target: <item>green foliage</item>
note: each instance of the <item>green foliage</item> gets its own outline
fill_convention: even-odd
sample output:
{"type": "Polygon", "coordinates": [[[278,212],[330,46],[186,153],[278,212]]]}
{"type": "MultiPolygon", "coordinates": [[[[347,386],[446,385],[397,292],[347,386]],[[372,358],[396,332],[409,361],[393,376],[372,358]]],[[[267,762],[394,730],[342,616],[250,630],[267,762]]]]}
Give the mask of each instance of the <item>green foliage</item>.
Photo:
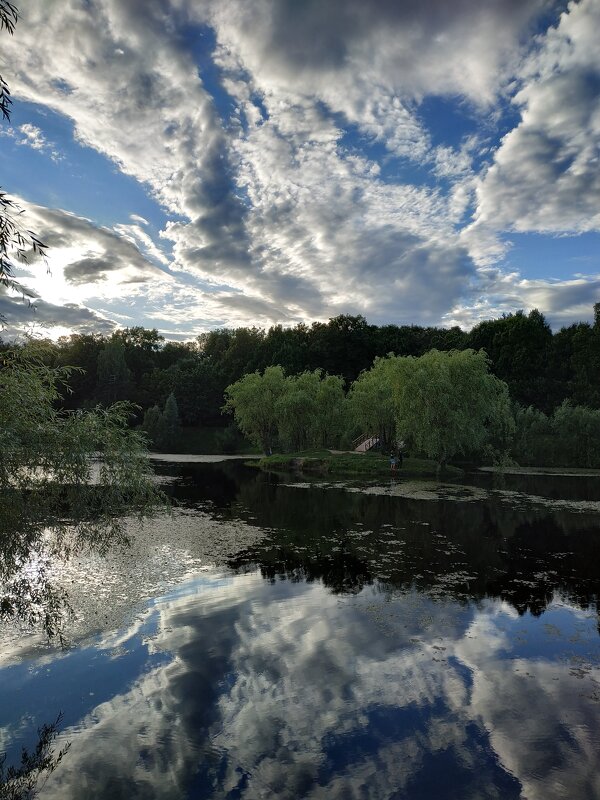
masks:
{"type": "Polygon", "coordinates": [[[443,467],[449,460],[459,454],[480,452],[491,439],[491,429],[509,431],[511,427],[508,387],[489,372],[489,362],[485,353],[470,350],[443,352],[433,350],[419,358],[408,357],[400,359],[398,377],[395,386],[397,425],[399,434],[419,451],[436,460],[443,467]]]}
{"type": "Polygon", "coordinates": [[[600,408],[600,327],[582,323],[568,329],[569,343],[569,357],[567,362],[569,370],[566,376],[566,393],[562,399],[568,399],[575,405],[587,405],[596,408],[600,408]]]}
{"type": "Polygon", "coordinates": [[[63,393],[63,404],[70,409],[85,408],[91,406],[96,395],[96,389],[98,369],[98,357],[105,345],[105,340],[103,336],[96,334],[73,334],[68,337],[61,337],[55,347],[55,357],[53,361],[56,366],[66,367],[70,365],[76,365],[77,369],[69,375],[69,393],[63,393]]]}
{"type": "Polygon", "coordinates": [[[376,358],[371,369],[362,373],[352,385],[349,395],[349,415],[358,432],[378,436],[381,448],[386,451],[395,446],[397,438],[396,423],[396,404],[397,398],[396,387],[400,379],[402,367],[402,360],[391,355],[385,358],[376,358]]]}
{"type": "Polygon", "coordinates": [[[515,423],[515,435],[511,453],[520,465],[548,465],[554,463],[554,440],[551,419],[544,413],[530,406],[526,408],[517,406],[514,413],[515,423]]]}
{"type": "Polygon", "coordinates": [[[509,385],[513,399],[524,405],[534,404],[546,409],[551,398],[549,377],[546,370],[552,347],[552,333],[544,316],[535,308],[527,315],[520,311],[514,314],[508,314],[499,319],[485,321],[474,327],[468,337],[467,346],[476,350],[484,349],[488,355],[493,373],[509,385]]]}
{"type": "Polygon", "coordinates": [[[313,438],[312,434],[313,424],[317,414],[317,394],[320,377],[319,372],[305,372],[298,375],[285,378],[285,384],[282,392],[275,406],[275,418],[281,444],[288,449],[301,450],[311,445],[313,438]]]}
{"type": "Polygon", "coordinates": [[[65,553],[79,546],[103,551],[109,544],[125,541],[123,514],[151,514],[160,504],[160,495],[155,491],[141,436],[127,428],[132,411],[128,403],[118,403],[109,408],[85,412],[68,413],[59,409],[60,397],[72,372],[67,368],[53,368],[45,365],[39,350],[31,346],[3,353],[0,364],[0,617],[18,617],[30,622],[40,622],[49,635],[60,632],[61,616],[64,609],[64,593],[50,581],[44,567],[49,540],[43,533],[51,534],[53,552],[65,553]],[[26,568],[32,558],[38,566],[37,574],[26,568]]]}
{"type": "Polygon", "coordinates": [[[347,404],[344,392],[344,380],[340,376],[330,375],[323,375],[317,384],[315,402],[316,410],[312,425],[312,439],[316,446],[331,447],[339,447],[342,438],[347,428],[347,404]]]}
{"type": "Polygon", "coordinates": [[[226,389],[226,411],[232,411],[240,430],[268,454],[278,443],[287,449],[303,449],[310,446],[333,445],[338,443],[344,427],[344,408],[345,402],[342,378],[324,375],[319,370],[286,377],[281,367],[267,367],[262,375],[257,372],[246,376],[226,389]]]}
{"type": "Polygon", "coordinates": [[[285,391],[285,378],[282,367],[268,367],[262,375],[258,372],[250,373],[226,388],[224,410],[232,412],[239,428],[249,439],[267,453],[271,451],[276,441],[278,431],[277,422],[277,404],[285,391]]]}
{"type": "MultiPolygon", "coordinates": [[[[18,291],[25,297],[34,297],[34,294],[23,285],[14,279],[15,262],[28,263],[32,260],[45,257],[46,253],[46,247],[36,236],[33,232],[24,228],[20,221],[21,207],[0,189],[0,287],[4,287],[18,291]]],[[[0,75],[0,95],[2,91],[2,80],[0,75]]]]}
{"type": "Polygon", "coordinates": [[[565,401],[549,416],[533,408],[517,408],[515,413],[516,433],[512,450],[512,455],[519,464],[536,466],[600,468],[600,411],[581,406],[574,406],[565,401]]]}
{"type": "Polygon", "coordinates": [[[315,322],[307,332],[307,352],[308,366],[312,369],[319,368],[330,374],[341,374],[347,385],[358,376],[362,369],[371,364],[376,353],[374,333],[376,329],[368,324],[365,318],[359,315],[340,315],[331,319],[327,323],[315,322]]]}
{"type": "Polygon", "coordinates": [[[240,432],[235,423],[232,423],[223,429],[219,430],[215,438],[215,443],[220,453],[229,454],[233,454],[240,451],[238,450],[242,445],[240,432]]]}
{"type": "Polygon", "coordinates": [[[575,465],[585,467],[600,467],[600,410],[595,410],[580,406],[572,406],[566,401],[555,410],[552,419],[552,426],[557,452],[555,458],[561,465],[575,465]]]}
{"type": "Polygon", "coordinates": [[[125,359],[125,345],[119,337],[112,337],[105,345],[98,355],[97,361],[98,395],[100,400],[107,403],[112,403],[126,398],[130,389],[131,374],[125,359]]]}
{"type": "Polygon", "coordinates": [[[162,447],[175,441],[180,431],[180,420],[178,407],[175,395],[171,392],[166,400],[162,418],[163,438],[162,447]]]}
{"type": "Polygon", "coordinates": [[[154,447],[158,446],[158,442],[162,435],[162,413],[158,405],[154,405],[145,411],[142,425],[142,429],[147,436],[149,443],[154,447]]]}
{"type": "Polygon", "coordinates": [[[145,412],[142,424],[142,429],[146,435],[150,444],[155,448],[164,452],[177,447],[178,440],[180,433],[180,420],[176,397],[172,393],[168,396],[162,413],[158,405],[154,405],[145,412]]]}
{"type": "MultiPolygon", "coordinates": [[[[409,355],[420,357],[433,348],[446,352],[451,347],[462,349],[470,342],[483,346],[491,357],[490,370],[507,383],[512,399],[550,414],[566,399],[576,406],[600,407],[600,327],[583,322],[552,334],[540,313],[521,313],[480,324],[469,335],[457,328],[445,329],[389,325],[377,328],[359,317],[344,316],[310,326],[300,325],[285,329],[278,325],[266,331],[253,328],[213,331],[190,343],[165,343],[157,331],[137,327],[115,332],[110,336],[74,334],[47,345],[47,365],[78,365],[83,370],[70,373],[71,394],[64,394],[62,403],[69,409],[93,408],[99,401],[107,404],[124,398],[141,406],[137,422],[141,424],[143,411],[157,405],[162,409],[170,393],[175,393],[182,425],[188,428],[222,426],[221,410],[225,388],[247,375],[278,364],[290,377],[323,369],[330,377],[322,378],[317,399],[311,393],[309,403],[317,402],[320,409],[309,432],[292,420],[293,397],[282,403],[282,442],[287,448],[303,438],[314,445],[339,446],[341,431],[348,442],[359,433],[378,433],[385,448],[391,447],[395,437],[391,398],[383,383],[370,374],[375,355],[383,362],[377,369],[394,369],[398,363],[386,353],[395,352],[397,358],[409,355]],[[348,405],[332,400],[353,382],[348,405]],[[329,403],[319,394],[329,390],[333,393],[329,403]]],[[[497,456],[509,431],[490,430],[490,444],[497,456]]],[[[297,387],[296,403],[305,388],[297,387]]]]}

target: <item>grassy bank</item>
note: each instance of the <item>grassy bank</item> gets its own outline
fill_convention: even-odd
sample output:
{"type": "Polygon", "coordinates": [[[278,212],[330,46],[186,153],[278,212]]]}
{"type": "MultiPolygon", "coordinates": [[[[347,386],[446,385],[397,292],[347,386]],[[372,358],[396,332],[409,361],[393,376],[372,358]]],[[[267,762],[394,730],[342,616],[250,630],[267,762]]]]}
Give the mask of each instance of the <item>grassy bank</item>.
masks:
{"type": "MultiPolygon", "coordinates": [[[[264,470],[285,471],[299,471],[307,474],[370,479],[389,478],[391,474],[389,458],[379,453],[333,453],[327,450],[315,450],[302,452],[271,455],[253,463],[264,470]]],[[[430,460],[415,458],[405,458],[402,467],[397,470],[396,476],[410,476],[433,477],[437,475],[437,464],[430,460]]],[[[463,471],[456,467],[448,466],[443,474],[449,477],[462,475],[463,471]]]]}

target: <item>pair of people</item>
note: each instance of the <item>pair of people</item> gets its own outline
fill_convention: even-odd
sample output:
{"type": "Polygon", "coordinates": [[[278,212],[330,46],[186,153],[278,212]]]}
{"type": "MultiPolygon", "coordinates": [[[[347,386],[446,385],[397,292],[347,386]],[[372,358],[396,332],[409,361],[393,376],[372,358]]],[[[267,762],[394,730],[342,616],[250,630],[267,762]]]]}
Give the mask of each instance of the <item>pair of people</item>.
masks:
{"type": "Polygon", "coordinates": [[[392,452],[390,456],[390,468],[392,473],[397,472],[398,465],[402,468],[403,460],[403,456],[401,451],[396,452],[392,452]]]}

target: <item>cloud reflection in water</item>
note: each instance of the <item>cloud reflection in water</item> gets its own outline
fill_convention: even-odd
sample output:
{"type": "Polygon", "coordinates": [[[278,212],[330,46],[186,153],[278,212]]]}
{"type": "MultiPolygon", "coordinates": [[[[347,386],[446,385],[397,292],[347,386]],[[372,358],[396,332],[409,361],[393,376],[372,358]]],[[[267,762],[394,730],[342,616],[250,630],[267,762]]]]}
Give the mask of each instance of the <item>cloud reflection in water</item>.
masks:
{"type": "Polygon", "coordinates": [[[555,600],[541,618],[517,615],[510,605],[493,599],[470,605],[432,600],[417,592],[388,593],[376,583],[356,595],[339,597],[318,582],[265,581],[255,572],[227,578],[216,572],[190,582],[155,602],[157,633],[144,642],[149,654],[169,654],[168,662],[144,668],[110,700],[99,705],[65,736],[73,740],[72,753],[45,789],[47,798],[92,797],[308,797],[355,798],[459,796],[551,798],[599,796],[597,768],[599,705],[589,699],[600,672],[591,662],[583,676],[577,670],[577,652],[599,654],[594,616],[555,600]],[[563,627],[546,622],[552,617],[563,627]]]}

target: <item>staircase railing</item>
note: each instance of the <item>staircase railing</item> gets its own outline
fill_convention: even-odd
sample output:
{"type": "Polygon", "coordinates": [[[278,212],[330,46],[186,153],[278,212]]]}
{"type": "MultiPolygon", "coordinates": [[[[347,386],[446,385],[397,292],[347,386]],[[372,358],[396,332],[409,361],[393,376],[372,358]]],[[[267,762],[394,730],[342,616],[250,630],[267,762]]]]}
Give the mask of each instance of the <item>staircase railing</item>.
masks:
{"type": "Polygon", "coordinates": [[[371,434],[362,434],[351,443],[355,452],[365,452],[371,449],[379,443],[379,437],[375,435],[371,434]]]}

